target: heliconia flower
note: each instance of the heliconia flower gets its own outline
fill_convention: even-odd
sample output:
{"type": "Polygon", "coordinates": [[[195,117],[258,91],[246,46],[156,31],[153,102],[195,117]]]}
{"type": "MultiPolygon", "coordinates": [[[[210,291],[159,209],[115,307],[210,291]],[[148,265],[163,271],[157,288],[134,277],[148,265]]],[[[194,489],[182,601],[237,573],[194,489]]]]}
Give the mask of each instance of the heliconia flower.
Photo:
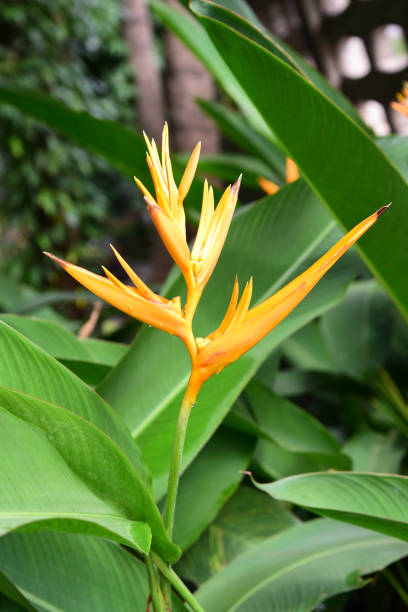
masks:
{"type": "Polygon", "coordinates": [[[148,150],[147,161],[154,185],[156,198],[149,192],[140,180],[135,177],[135,181],[143,193],[150,216],[162,240],[173,259],[180,269],[187,283],[188,295],[187,311],[192,315],[197,302],[216,264],[225,241],[237,201],[241,177],[233,186],[226,189],[216,208],[214,208],[214,197],[212,188],[205,182],[203,196],[201,217],[196,239],[191,254],[187,243],[185,219],[183,203],[192,183],[197,167],[200,151],[200,142],[195,148],[188,162],[179,186],[176,186],[173,176],[169,148],[168,128],[166,123],[163,130],[161,159],[154,140],[150,141],[145,137],[148,150]]]}
{"type": "Polygon", "coordinates": [[[205,338],[196,339],[198,350],[194,364],[195,378],[195,386],[198,387],[208,378],[239,358],[262,339],[274,328],[302,301],[321,278],[348,249],[374,224],[378,218],[390,205],[383,207],[360,223],[349,232],[324,255],[305,271],[272,296],[260,304],[250,309],[249,307],[252,291],[252,279],[248,282],[238,303],[238,281],[235,282],[229,307],[224,318],[219,327],[205,338]]]}
{"type": "Polygon", "coordinates": [[[44,253],[55,261],[74,278],[93,293],[127,314],[143,322],[184,339],[188,336],[190,332],[184,318],[179,297],[168,300],[152,292],[112,246],[116,257],[134,285],[132,286],[125,285],[107,270],[103,268],[106,278],[63,260],[47,252],[44,253]]]}
{"type": "MultiPolygon", "coordinates": [[[[291,158],[287,157],[286,160],[286,183],[290,183],[296,181],[299,177],[299,171],[297,166],[291,158]]],[[[258,177],[257,182],[267,195],[272,195],[280,190],[280,186],[273,182],[263,177],[258,177]]]]}
{"type": "Polygon", "coordinates": [[[396,94],[397,101],[391,102],[391,107],[398,112],[408,117],[408,82],[404,82],[402,90],[396,94]]]}

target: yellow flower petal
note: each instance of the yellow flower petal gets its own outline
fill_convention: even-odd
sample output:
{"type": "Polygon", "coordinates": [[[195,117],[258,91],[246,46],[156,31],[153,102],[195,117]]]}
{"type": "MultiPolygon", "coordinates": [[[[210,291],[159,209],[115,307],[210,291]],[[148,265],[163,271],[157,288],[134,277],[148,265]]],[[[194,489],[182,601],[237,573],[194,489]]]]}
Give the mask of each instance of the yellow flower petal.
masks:
{"type": "Polygon", "coordinates": [[[179,202],[183,202],[188,193],[195,175],[195,174],[199,159],[201,147],[201,142],[199,142],[194,149],[186,166],[183,176],[179,185],[178,192],[179,202]]]}
{"type": "Polygon", "coordinates": [[[148,211],[157,230],[161,238],[169,253],[184,275],[188,275],[190,255],[189,249],[185,237],[171,217],[167,214],[158,206],[147,198],[145,198],[147,205],[148,211]]]}

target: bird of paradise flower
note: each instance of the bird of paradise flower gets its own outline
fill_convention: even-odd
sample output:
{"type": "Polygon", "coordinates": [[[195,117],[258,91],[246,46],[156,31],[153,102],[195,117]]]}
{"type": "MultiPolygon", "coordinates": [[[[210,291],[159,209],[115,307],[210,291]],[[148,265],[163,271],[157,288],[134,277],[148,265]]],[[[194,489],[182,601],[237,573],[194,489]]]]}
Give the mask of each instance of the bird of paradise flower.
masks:
{"type": "MultiPolygon", "coordinates": [[[[195,241],[190,249],[187,241],[185,216],[183,202],[191,186],[197,167],[200,151],[200,143],[196,146],[187,164],[179,186],[175,184],[170,157],[168,129],[166,124],[163,130],[161,156],[155,143],[145,136],[147,147],[147,160],[154,186],[155,196],[135,177],[136,182],[143,193],[150,216],[168,251],[183,274],[187,287],[187,300],[183,307],[179,296],[169,299],[156,294],[146,285],[113,247],[113,252],[133,285],[126,285],[103,267],[106,278],[46,253],[79,282],[91,291],[125,313],[161,330],[179,337],[187,347],[191,360],[191,374],[179,414],[173,450],[164,519],[168,534],[172,536],[178,481],[186,431],[190,413],[202,384],[211,376],[221,371],[249,350],[280,323],[307,295],[321,278],[352,245],[373,225],[389,205],[382,207],[357,225],[304,272],[259,305],[250,308],[252,292],[252,278],[247,282],[239,300],[239,285],[236,279],[228,307],[220,325],[205,338],[194,338],[192,327],[193,317],[203,291],[215,267],[224,244],[237,202],[241,178],[227,188],[215,207],[213,189],[204,181],[201,215],[195,241]]],[[[297,171],[289,164],[292,179],[297,171]]]]}

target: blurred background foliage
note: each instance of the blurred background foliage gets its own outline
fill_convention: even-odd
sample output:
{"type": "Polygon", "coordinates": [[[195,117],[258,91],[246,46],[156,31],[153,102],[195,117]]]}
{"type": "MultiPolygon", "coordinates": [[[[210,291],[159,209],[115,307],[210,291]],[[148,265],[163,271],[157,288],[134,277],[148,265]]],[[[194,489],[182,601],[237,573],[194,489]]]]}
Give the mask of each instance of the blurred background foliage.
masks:
{"type": "MultiPolygon", "coordinates": [[[[87,260],[100,258],[101,240],[109,231],[113,208],[118,208],[125,216],[135,203],[136,191],[129,188],[129,183],[101,159],[41,124],[10,107],[2,106],[0,110],[0,137],[2,142],[0,164],[0,251],[1,267],[13,278],[39,287],[44,285],[50,268],[43,265],[42,249],[68,253],[75,260],[80,257],[87,260]]],[[[25,87],[49,93],[75,110],[84,110],[99,118],[115,120],[127,126],[134,123],[133,103],[136,95],[127,59],[127,48],[120,29],[120,8],[115,0],[97,0],[90,2],[56,0],[51,4],[46,0],[35,0],[31,2],[3,2],[0,14],[0,72],[3,78],[25,87]]]]}

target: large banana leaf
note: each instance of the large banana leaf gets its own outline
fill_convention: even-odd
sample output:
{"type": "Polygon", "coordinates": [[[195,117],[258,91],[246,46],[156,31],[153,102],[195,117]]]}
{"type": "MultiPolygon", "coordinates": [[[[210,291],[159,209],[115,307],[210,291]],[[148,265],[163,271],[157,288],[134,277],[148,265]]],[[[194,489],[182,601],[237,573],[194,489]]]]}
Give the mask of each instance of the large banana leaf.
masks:
{"type": "MultiPolygon", "coordinates": [[[[217,326],[225,313],[236,273],[243,282],[254,275],[254,303],[258,303],[302,270],[333,243],[338,235],[328,214],[302,180],[283,189],[277,194],[243,210],[233,220],[229,236],[219,263],[200,303],[194,324],[196,335],[204,336],[217,326]]],[[[151,329],[143,329],[123,360],[112,370],[99,388],[99,392],[119,412],[143,450],[145,458],[154,475],[156,495],[161,496],[165,489],[175,423],[183,391],[188,377],[189,359],[180,341],[151,329]]],[[[350,259],[343,259],[329,275],[325,277],[302,304],[264,340],[242,358],[206,383],[200,393],[189,423],[184,454],[184,468],[188,465],[219,424],[236,398],[265,358],[283,339],[334,304],[338,300],[353,272],[350,259]]],[[[183,283],[179,277],[168,289],[168,294],[174,296],[183,292],[183,283]]]]}
{"type": "Polygon", "coordinates": [[[178,550],[168,540],[160,514],[145,483],[124,454],[105,434],[77,415],[60,407],[0,386],[0,433],[2,453],[0,484],[0,527],[3,532],[26,526],[30,529],[59,529],[67,531],[84,531],[94,535],[107,536],[137,548],[142,552],[148,553],[150,546],[150,527],[152,531],[152,547],[169,562],[178,558],[178,550]]]}
{"type": "Polygon", "coordinates": [[[306,474],[281,480],[275,483],[256,485],[261,489],[265,491],[275,498],[291,502],[311,509],[319,514],[371,529],[408,541],[408,478],[404,476],[352,472],[348,473],[334,473],[306,474]]]}
{"type": "Polygon", "coordinates": [[[146,612],[149,590],[144,565],[118,545],[85,535],[78,534],[45,533],[10,534],[0,540],[0,569],[39,612],[108,612],[119,611],[146,612]]]}
{"type": "Polygon", "coordinates": [[[346,592],[362,586],[361,576],[376,571],[408,554],[408,545],[395,539],[352,526],[325,519],[318,519],[290,528],[275,536],[266,540],[234,560],[231,564],[207,581],[196,593],[197,599],[204,609],[213,612],[237,611],[242,612],[260,612],[264,610],[271,612],[307,612],[316,608],[321,602],[337,593],[346,592]]]}
{"type": "Polygon", "coordinates": [[[408,228],[408,185],[393,165],[366,132],[312,83],[280,57],[281,53],[272,40],[264,36],[255,28],[232,12],[212,2],[193,0],[192,7],[230,68],[281,143],[300,168],[302,174],[332,213],[344,227],[349,228],[381,205],[393,200],[393,211],[377,227],[361,240],[359,248],[370,268],[383,283],[404,314],[408,315],[408,285],[405,280],[408,263],[408,252],[405,245],[408,228]]]}
{"type": "Polygon", "coordinates": [[[31,395],[58,405],[78,414],[98,427],[120,446],[134,465],[139,473],[148,479],[148,473],[139,449],[132,439],[123,423],[108,404],[78,378],[48,354],[5,323],[0,320],[0,385],[31,395]]]}

